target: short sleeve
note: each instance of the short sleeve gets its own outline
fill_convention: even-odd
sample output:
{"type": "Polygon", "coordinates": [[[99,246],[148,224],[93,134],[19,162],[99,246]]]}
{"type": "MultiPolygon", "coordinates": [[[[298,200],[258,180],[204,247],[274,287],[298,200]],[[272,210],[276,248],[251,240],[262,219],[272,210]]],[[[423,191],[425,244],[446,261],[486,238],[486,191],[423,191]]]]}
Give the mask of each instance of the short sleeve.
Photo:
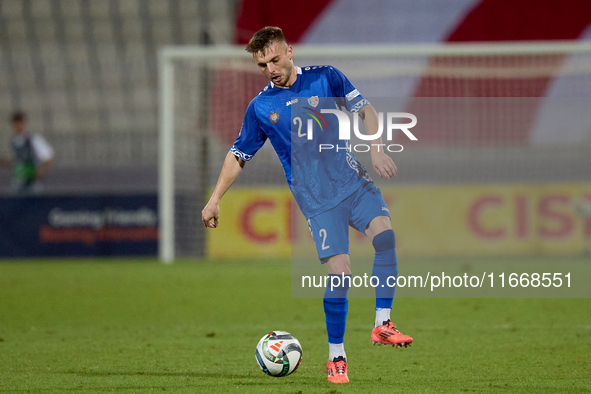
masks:
{"type": "Polygon", "coordinates": [[[231,149],[231,153],[245,161],[249,161],[263,145],[267,138],[266,134],[264,133],[256,116],[255,105],[255,100],[252,100],[247,108],[241,130],[236,140],[231,149]]]}
{"type": "Polygon", "coordinates": [[[333,67],[329,67],[328,72],[328,77],[334,97],[341,99],[339,103],[342,107],[345,107],[350,112],[355,113],[365,106],[369,104],[369,103],[341,71],[333,67]]]}
{"type": "Polygon", "coordinates": [[[41,162],[45,162],[45,161],[53,159],[54,155],[53,149],[45,139],[40,135],[35,135],[31,138],[31,142],[37,159],[41,162]]]}

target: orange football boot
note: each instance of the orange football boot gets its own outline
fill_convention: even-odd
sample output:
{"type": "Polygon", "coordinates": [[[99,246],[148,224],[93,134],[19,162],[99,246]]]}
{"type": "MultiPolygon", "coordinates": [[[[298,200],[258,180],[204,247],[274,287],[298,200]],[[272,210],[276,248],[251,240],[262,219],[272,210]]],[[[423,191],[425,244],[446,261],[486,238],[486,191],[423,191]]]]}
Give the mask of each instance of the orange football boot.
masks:
{"type": "Polygon", "coordinates": [[[341,355],[340,357],[334,358],[333,361],[328,361],[326,366],[327,380],[332,383],[348,383],[349,379],[347,374],[348,364],[345,360],[341,355]]]}
{"type": "Polygon", "coordinates": [[[389,319],[384,324],[373,329],[371,335],[371,339],[374,344],[383,345],[391,345],[395,347],[402,346],[406,347],[411,345],[413,341],[413,338],[407,335],[402,334],[393,324],[389,319]]]}

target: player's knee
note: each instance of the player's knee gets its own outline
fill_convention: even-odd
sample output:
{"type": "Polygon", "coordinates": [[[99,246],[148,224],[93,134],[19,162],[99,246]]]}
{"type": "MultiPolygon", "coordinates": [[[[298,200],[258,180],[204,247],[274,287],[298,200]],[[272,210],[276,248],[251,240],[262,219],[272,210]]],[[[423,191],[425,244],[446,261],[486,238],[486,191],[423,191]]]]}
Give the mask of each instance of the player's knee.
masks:
{"type": "Polygon", "coordinates": [[[393,229],[388,229],[376,235],[373,239],[372,243],[375,251],[378,252],[386,252],[391,250],[395,250],[395,235],[393,229]]]}
{"type": "Polygon", "coordinates": [[[330,257],[325,260],[326,266],[327,266],[329,275],[343,275],[341,274],[347,275],[351,274],[350,262],[348,254],[341,254],[335,255],[330,257]]]}
{"type": "Polygon", "coordinates": [[[395,247],[395,237],[393,229],[390,229],[377,234],[372,241],[375,250],[374,271],[377,275],[385,274],[383,275],[397,275],[397,261],[395,247]]]}

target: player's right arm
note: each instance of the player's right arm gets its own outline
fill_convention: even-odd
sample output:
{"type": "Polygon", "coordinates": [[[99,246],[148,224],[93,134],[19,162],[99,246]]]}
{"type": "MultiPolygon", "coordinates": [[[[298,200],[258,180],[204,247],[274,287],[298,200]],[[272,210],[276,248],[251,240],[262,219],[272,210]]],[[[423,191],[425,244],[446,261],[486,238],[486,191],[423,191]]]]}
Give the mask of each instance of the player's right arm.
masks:
{"type": "Polygon", "coordinates": [[[262,130],[256,116],[255,103],[254,99],[247,108],[241,130],[232,148],[226,157],[217,183],[211,198],[202,212],[202,219],[203,223],[206,228],[216,228],[219,224],[219,203],[222,197],[231,186],[237,178],[245,164],[245,162],[250,160],[254,155],[262,146],[266,140],[266,135],[262,130]]]}
{"type": "Polygon", "coordinates": [[[215,188],[211,198],[202,212],[202,219],[205,227],[216,228],[219,224],[219,202],[223,196],[237,178],[245,164],[245,161],[236,156],[232,153],[228,152],[215,188]]]}

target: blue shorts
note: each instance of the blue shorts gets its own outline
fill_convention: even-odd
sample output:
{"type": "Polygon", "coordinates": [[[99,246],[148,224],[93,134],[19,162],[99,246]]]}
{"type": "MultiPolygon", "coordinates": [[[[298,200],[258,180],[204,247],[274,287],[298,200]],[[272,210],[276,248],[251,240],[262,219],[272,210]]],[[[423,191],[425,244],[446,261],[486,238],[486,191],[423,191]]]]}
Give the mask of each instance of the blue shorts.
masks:
{"type": "Polygon", "coordinates": [[[362,186],[335,207],[308,219],[308,225],[316,246],[319,258],[323,260],[334,255],[343,254],[349,254],[349,226],[363,233],[374,218],[380,216],[391,216],[380,190],[374,183],[370,182],[362,186]]]}

